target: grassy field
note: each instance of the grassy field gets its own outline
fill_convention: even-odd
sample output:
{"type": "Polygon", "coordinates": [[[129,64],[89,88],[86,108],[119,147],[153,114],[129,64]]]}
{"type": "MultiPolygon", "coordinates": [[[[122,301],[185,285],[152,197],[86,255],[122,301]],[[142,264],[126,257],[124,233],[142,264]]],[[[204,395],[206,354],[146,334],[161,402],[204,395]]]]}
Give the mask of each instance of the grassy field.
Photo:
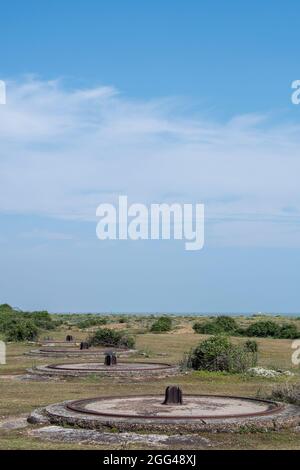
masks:
{"type": "MultiPolygon", "coordinates": [[[[41,358],[27,356],[23,353],[35,347],[31,344],[13,343],[7,345],[7,365],[0,365],[0,421],[10,417],[17,417],[44,405],[70,399],[109,395],[123,395],[152,393],[163,393],[167,385],[174,382],[182,386],[184,393],[229,394],[247,396],[267,396],[276,384],[285,381],[299,381],[299,368],[291,364],[291,340],[269,339],[258,339],[259,349],[259,365],[270,368],[280,368],[293,371],[295,375],[291,377],[271,379],[251,377],[242,374],[212,373],[201,371],[181,375],[176,378],[123,383],[101,378],[90,377],[55,381],[43,381],[21,380],[18,376],[25,373],[26,368],[39,364],[62,362],[62,358],[41,358]]],[[[151,320],[146,318],[140,319],[134,318],[121,323],[116,319],[107,326],[117,329],[123,329],[136,336],[136,346],[139,352],[134,355],[134,360],[178,363],[189,349],[199,343],[205,336],[195,334],[192,329],[193,319],[181,317],[174,318],[174,330],[168,333],[160,334],[145,333],[151,320]]],[[[287,431],[246,434],[219,434],[207,435],[215,449],[300,449],[300,433],[287,431]]],[[[29,427],[23,429],[7,430],[0,430],[0,449],[79,449],[96,447],[91,445],[69,444],[39,440],[28,435],[29,427]]],[[[56,339],[63,339],[69,332],[78,339],[84,339],[91,330],[80,330],[74,325],[64,324],[50,335],[56,339]]],[[[233,342],[245,341],[245,338],[232,338],[233,342]]],[[[254,320],[241,318],[240,321],[246,323],[254,320]]],[[[135,444],[133,448],[147,448],[135,444]]],[[[73,362],[69,358],[63,362],[73,362]]]]}

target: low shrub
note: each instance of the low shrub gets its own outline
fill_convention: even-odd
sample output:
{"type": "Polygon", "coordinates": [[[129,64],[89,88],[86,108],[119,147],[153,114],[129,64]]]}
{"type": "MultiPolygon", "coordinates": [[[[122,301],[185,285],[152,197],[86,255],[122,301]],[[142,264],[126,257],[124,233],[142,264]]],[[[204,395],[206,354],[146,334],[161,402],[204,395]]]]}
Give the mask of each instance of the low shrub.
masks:
{"type": "Polygon", "coordinates": [[[16,321],[9,322],[6,326],[5,333],[5,337],[7,341],[16,341],[14,342],[23,341],[36,341],[38,334],[38,329],[32,320],[21,320],[16,322],[16,321]]]}
{"type": "Polygon", "coordinates": [[[277,386],[273,390],[270,398],[274,400],[284,401],[285,402],[297,405],[300,405],[300,383],[296,383],[292,384],[286,383],[287,384],[277,386]]]}
{"type": "Polygon", "coordinates": [[[89,344],[92,346],[107,346],[111,347],[113,346],[118,347],[133,348],[135,344],[134,338],[125,334],[124,332],[110,329],[108,328],[102,328],[94,332],[88,339],[89,344]]]}
{"type": "Polygon", "coordinates": [[[1,304],[0,307],[0,313],[2,313],[13,312],[14,310],[9,304],[5,303],[6,304],[1,304]]]}
{"type": "Polygon", "coordinates": [[[224,371],[234,373],[238,373],[245,372],[250,367],[256,366],[257,358],[257,354],[251,351],[244,345],[233,345],[226,336],[217,335],[203,341],[194,349],[190,353],[187,359],[187,366],[196,370],[219,371],[224,371]]]}
{"type": "Polygon", "coordinates": [[[213,321],[211,322],[207,322],[203,323],[197,322],[193,325],[193,330],[194,328],[195,333],[200,334],[210,334],[214,335],[219,334],[221,333],[220,328],[219,329],[213,321]]]}
{"type": "Polygon", "coordinates": [[[119,323],[122,323],[123,324],[128,322],[129,320],[130,319],[126,316],[121,316],[119,319],[119,323]]]}
{"type": "Polygon", "coordinates": [[[49,330],[55,328],[55,324],[47,311],[25,312],[19,311],[14,309],[7,304],[2,304],[0,307],[0,334],[1,332],[7,341],[32,341],[37,339],[39,329],[45,329],[49,330]]]}
{"type": "Polygon", "coordinates": [[[223,333],[230,334],[234,334],[238,332],[238,325],[235,319],[229,316],[219,316],[214,318],[210,321],[204,323],[196,322],[193,326],[194,332],[201,334],[225,334],[223,333]]]}
{"type": "Polygon", "coordinates": [[[99,325],[103,325],[107,324],[107,322],[106,318],[100,317],[98,318],[93,318],[82,320],[79,322],[78,322],[77,326],[81,329],[89,328],[90,327],[99,325]]]}
{"type": "Polygon", "coordinates": [[[279,337],[283,339],[295,339],[300,337],[300,333],[297,328],[295,324],[291,323],[286,323],[280,326],[279,337]]]}
{"type": "Polygon", "coordinates": [[[281,325],[271,320],[263,320],[254,323],[244,330],[244,335],[251,337],[269,337],[287,339],[294,339],[300,337],[300,333],[297,328],[295,324],[291,323],[285,323],[281,325]]]}
{"type": "Polygon", "coordinates": [[[256,341],[254,340],[247,340],[244,344],[245,349],[251,352],[256,353],[258,352],[258,345],[256,341]]]}
{"type": "Polygon", "coordinates": [[[278,336],[280,329],[279,325],[275,322],[271,320],[261,320],[263,321],[258,321],[254,323],[244,330],[244,334],[247,336],[254,337],[252,336],[261,337],[278,337],[278,336]]]}
{"type": "Polygon", "coordinates": [[[241,328],[233,318],[228,316],[221,316],[213,318],[211,321],[207,321],[203,323],[197,321],[193,326],[195,333],[202,334],[209,334],[213,335],[226,334],[234,336],[262,337],[266,337],[288,339],[293,339],[300,338],[300,332],[294,323],[286,323],[280,324],[272,320],[260,320],[255,322],[246,328],[241,328]]]}
{"type": "Polygon", "coordinates": [[[47,311],[33,311],[35,312],[24,313],[24,317],[27,318],[31,319],[37,328],[39,328],[47,330],[51,330],[55,329],[56,324],[55,323],[52,319],[50,315],[47,311]]]}
{"type": "Polygon", "coordinates": [[[164,316],[160,317],[152,324],[150,331],[155,333],[166,332],[171,330],[172,328],[172,322],[171,318],[164,316]]]}

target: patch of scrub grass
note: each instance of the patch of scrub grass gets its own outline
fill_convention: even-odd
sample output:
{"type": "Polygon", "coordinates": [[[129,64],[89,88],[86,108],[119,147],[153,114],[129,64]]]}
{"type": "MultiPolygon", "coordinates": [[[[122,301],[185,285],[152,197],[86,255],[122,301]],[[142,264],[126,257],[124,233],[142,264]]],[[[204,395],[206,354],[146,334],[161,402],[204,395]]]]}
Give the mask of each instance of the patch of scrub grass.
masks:
{"type": "MultiPolygon", "coordinates": [[[[96,447],[98,449],[106,449],[107,447],[105,444],[101,445],[102,444],[75,443],[67,443],[63,442],[46,440],[29,436],[24,431],[20,432],[5,432],[1,431],[0,434],[0,450],[90,450],[96,447]]],[[[110,449],[117,449],[117,445],[112,445],[110,449]]]]}
{"type": "Polygon", "coordinates": [[[213,371],[199,370],[197,371],[193,371],[192,374],[194,376],[200,378],[204,380],[211,381],[219,380],[221,381],[227,378],[230,378],[230,380],[234,379],[238,381],[242,375],[243,374],[234,374],[234,375],[228,372],[224,371],[213,371]]]}
{"type": "MultiPolygon", "coordinates": [[[[207,449],[224,450],[230,449],[235,450],[299,450],[300,446],[299,433],[288,431],[277,432],[269,431],[268,432],[222,433],[213,434],[209,433],[204,433],[200,435],[209,440],[211,446],[207,449]]],[[[107,450],[108,444],[78,443],[65,443],[58,441],[52,441],[33,437],[28,435],[28,429],[20,431],[0,431],[0,450],[22,450],[26,449],[35,450],[67,450],[72,449],[77,450],[100,449],[107,450]]],[[[114,444],[109,444],[111,450],[123,448],[134,449],[153,449],[153,446],[141,443],[135,443],[127,446],[114,444]]],[[[183,445],[172,445],[172,450],[181,449],[183,445]]],[[[203,448],[193,444],[192,449],[203,448]]]]}
{"type": "Polygon", "coordinates": [[[191,375],[200,379],[204,381],[217,383],[218,382],[222,383],[226,382],[230,382],[236,384],[242,383],[246,381],[246,382],[250,382],[254,383],[266,381],[267,382],[277,383],[286,382],[288,376],[282,375],[284,376],[270,377],[259,377],[251,376],[246,373],[236,374],[232,374],[228,372],[220,371],[216,371],[212,372],[203,370],[199,371],[193,371],[191,375]]]}
{"type": "Polygon", "coordinates": [[[299,433],[291,431],[283,431],[279,432],[273,431],[268,431],[263,433],[259,432],[251,433],[220,433],[212,435],[208,433],[202,436],[211,440],[213,447],[220,450],[226,450],[230,449],[235,450],[299,450],[300,446],[299,433]]]}

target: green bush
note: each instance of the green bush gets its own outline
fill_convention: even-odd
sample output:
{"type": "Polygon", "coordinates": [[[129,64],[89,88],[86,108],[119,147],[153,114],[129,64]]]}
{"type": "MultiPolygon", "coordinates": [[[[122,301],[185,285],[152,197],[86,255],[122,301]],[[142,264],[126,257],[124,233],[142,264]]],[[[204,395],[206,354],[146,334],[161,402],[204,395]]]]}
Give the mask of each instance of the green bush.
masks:
{"type": "Polygon", "coordinates": [[[287,323],[280,326],[279,337],[283,339],[295,339],[300,337],[300,333],[297,328],[295,324],[291,323],[287,323]]]}
{"type": "Polygon", "coordinates": [[[14,311],[12,307],[8,304],[7,303],[5,304],[1,304],[0,307],[0,313],[2,313],[13,312],[14,311]]]}
{"type": "Polygon", "coordinates": [[[171,330],[172,328],[172,322],[171,318],[164,316],[160,317],[152,324],[150,331],[155,333],[166,332],[171,330]]]}
{"type": "Polygon", "coordinates": [[[222,332],[218,326],[216,325],[214,321],[210,321],[212,322],[198,323],[197,321],[193,326],[195,333],[202,334],[207,334],[216,335],[222,333],[222,332]]]}
{"type": "Polygon", "coordinates": [[[271,320],[263,320],[254,323],[247,328],[245,329],[244,333],[246,336],[265,337],[278,337],[280,329],[279,325],[273,321],[271,320]]]}
{"type": "Polygon", "coordinates": [[[291,339],[300,338],[300,333],[297,328],[293,323],[287,323],[280,325],[275,322],[271,320],[267,320],[265,321],[259,321],[254,323],[244,330],[244,334],[245,336],[282,338],[291,339]]]}
{"type": "Polygon", "coordinates": [[[0,307],[0,333],[2,333],[7,341],[31,341],[36,339],[38,334],[39,329],[45,329],[49,330],[55,328],[55,325],[50,315],[47,311],[29,312],[24,312],[15,310],[7,304],[2,304],[0,307]]]}
{"type": "Polygon", "coordinates": [[[187,360],[188,366],[196,370],[219,371],[224,371],[234,373],[240,373],[245,371],[250,367],[256,366],[257,358],[257,354],[250,351],[243,345],[233,345],[227,337],[216,335],[202,342],[194,349],[190,353],[187,360]]]}
{"type": "Polygon", "coordinates": [[[300,337],[300,333],[294,323],[285,323],[281,325],[271,320],[263,320],[257,321],[249,326],[250,327],[244,329],[239,327],[235,319],[227,316],[219,316],[203,323],[197,321],[193,326],[195,333],[216,335],[221,334],[229,334],[235,336],[263,337],[267,337],[293,339],[300,337]]]}
{"type": "Polygon", "coordinates": [[[103,325],[107,324],[107,320],[105,318],[101,317],[97,318],[93,318],[82,320],[79,322],[78,322],[77,326],[81,329],[89,328],[90,327],[99,325],[103,325]]]}
{"type": "Polygon", "coordinates": [[[249,351],[254,353],[258,352],[258,345],[256,341],[254,340],[247,340],[244,345],[245,349],[249,351]]]}
{"type": "Polygon", "coordinates": [[[231,317],[223,315],[225,316],[219,316],[214,318],[210,321],[204,323],[196,322],[193,326],[194,332],[201,334],[225,334],[223,333],[230,334],[234,334],[238,332],[238,325],[235,319],[231,317]]]}
{"type": "Polygon", "coordinates": [[[36,327],[42,329],[51,330],[55,329],[55,324],[50,315],[47,311],[33,311],[35,312],[24,313],[24,318],[28,318],[32,320],[36,327]]]}
{"type": "Polygon", "coordinates": [[[126,316],[121,316],[119,319],[119,323],[120,323],[124,324],[122,323],[127,323],[129,320],[130,319],[126,316]]]}
{"type": "Polygon", "coordinates": [[[5,332],[5,337],[7,341],[36,341],[38,334],[38,329],[34,323],[34,322],[30,320],[25,320],[23,319],[17,322],[13,321],[7,324],[5,332]]]}
{"type": "Polygon", "coordinates": [[[104,329],[99,329],[92,334],[88,339],[89,344],[92,346],[102,346],[117,347],[132,348],[134,347],[135,343],[134,339],[130,336],[126,335],[124,332],[120,331],[113,330],[108,328],[102,328],[104,329]]]}
{"type": "Polygon", "coordinates": [[[224,332],[230,333],[235,331],[238,327],[237,323],[235,319],[229,316],[217,316],[215,320],[216,325],[220,327],[224,332]]]}

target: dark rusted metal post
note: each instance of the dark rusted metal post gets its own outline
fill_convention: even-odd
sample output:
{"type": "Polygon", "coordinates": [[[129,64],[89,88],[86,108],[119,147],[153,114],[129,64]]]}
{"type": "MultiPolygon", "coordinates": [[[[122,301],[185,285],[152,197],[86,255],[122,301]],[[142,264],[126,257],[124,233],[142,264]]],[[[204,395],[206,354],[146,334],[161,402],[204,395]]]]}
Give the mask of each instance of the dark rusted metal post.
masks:
{"type": "Polygon", "coordinates": [[[165,399],[163,403],[165,405],[171,405],[175,404],[180,405],[183,403],[182,398],[182,390],[177,386],[168,386],[165,391],[165,399]]]}
{"type": "Polygon", "coordinates": [[[106,353],[105,356],[104,364],[107,366],[117,365],[117,358],[115,354],[113,353],[106,353]]]}

